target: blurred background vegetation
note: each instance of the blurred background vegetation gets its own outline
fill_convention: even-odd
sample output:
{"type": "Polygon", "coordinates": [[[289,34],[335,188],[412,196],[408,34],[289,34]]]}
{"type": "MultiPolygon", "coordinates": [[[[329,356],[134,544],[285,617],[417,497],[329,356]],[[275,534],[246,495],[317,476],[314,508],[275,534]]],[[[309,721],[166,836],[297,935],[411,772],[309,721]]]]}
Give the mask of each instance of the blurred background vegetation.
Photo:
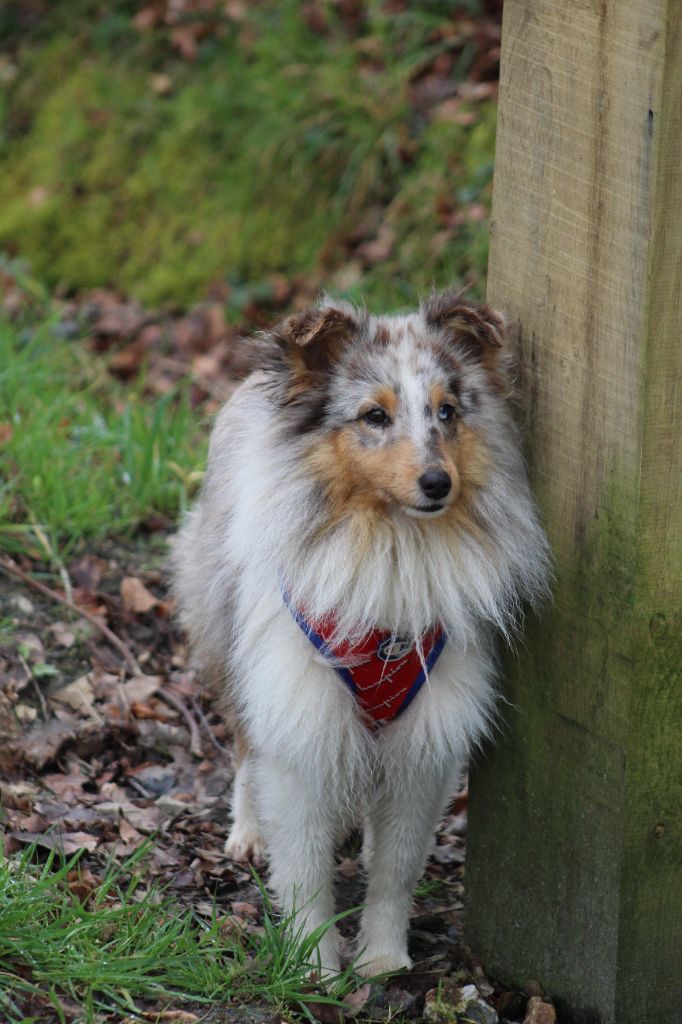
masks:
{"type": "Polygon", "coordinates": [[[239,362],[237,334],[266,325],[285,309],[304,305],[325,289],[385,310],[408,306],[432,286],[467,285],[475,298],[484,294],[493,159],[501,0],[259,0],[6,0],[0,7],[0,471],[0,543],[15,545],[38,526],[52,548],[141,523],[147,516],[172,515],[191,490],[203,456],[190,406],[210,414],[228,392],[239,362]]]}

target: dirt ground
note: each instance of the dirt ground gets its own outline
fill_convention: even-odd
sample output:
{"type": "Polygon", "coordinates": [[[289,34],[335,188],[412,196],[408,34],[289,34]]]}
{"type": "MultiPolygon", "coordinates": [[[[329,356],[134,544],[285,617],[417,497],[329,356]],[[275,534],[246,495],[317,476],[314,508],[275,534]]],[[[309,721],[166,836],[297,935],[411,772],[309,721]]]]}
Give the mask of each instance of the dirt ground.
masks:
{"type": "MultiPolygon", "coordinates": [[[[261,927],[261,898],[248,866],[229,861],[223,853],[234,764],[229,735],[188,663],[187,649],[173,619],[164,566],[168,546],[164,533],[153,533],[135,540],[107,544],[73,559],[58,578],[39,564],[5,558],[0,599],[3,645],[0,660],[0,773],[5,851],[10,854],[35,841],[41,849],[84,850],[82,864],[97,874],[111,857],[125,858],[151,836],[155,838],[147,860],[146,882],[158,881],[181,901],[210,916],[215,899],[221,913],[246,929],[261,927]],[[24,572],[42,584],[42,590],[22,579],[24,572]]],[[[411,973],[371,987],[361,1010],[365,1020],[423,1019],[425,998],[441,982],[475,983],[482,998],[498,1002],[500,997],[461,941],[466,804],[466,792],[458,795],[441,823],[433,853],[414,901],[409,949],[416,965],[411,973]]],[[[359,863],[359,837],[352,835],[338,855],[338,907],[351,908],[363,902],[363,878],[359,863]]],[[[266,1007],[253,1007],[214,1019],[278,1020],[266,1007]]],[[[355,914],[340,925],[347,939],[356,930],[355,914]]],[[[516,999],[516,1019],[523,1008],[516,999]]]]}

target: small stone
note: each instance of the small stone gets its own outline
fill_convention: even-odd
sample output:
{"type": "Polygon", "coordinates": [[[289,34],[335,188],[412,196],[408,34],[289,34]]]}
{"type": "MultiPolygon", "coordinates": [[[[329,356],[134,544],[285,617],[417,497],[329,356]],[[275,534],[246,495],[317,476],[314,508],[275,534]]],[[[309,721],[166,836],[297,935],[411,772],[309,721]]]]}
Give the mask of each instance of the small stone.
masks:
{"type": "Polygon", "coordinates": [[[493,1024],[499,1024],[499,1018],[494,1009],[482,999],[475,985],[468,984],[461,988],[443,983],[439,988],[430,990],[425,996],[424,1019],[435,1024],[493,1024]]]}
{"type": "Polygon", "coordinates": [[[543,997],[545,993],[539,981],[532,979],[527,981],[524,987],[528,995],[531,996],[543,997]]]}
{"type": "Polygon", "coordinates": [[[476,986],[472,984],[462,986],[460,990],[460,1000],[456,1008],[462,1020],[470,1024],[498,1024],[499,1019],[495,1011],[481,996],[476,986]]]}
{"type": "Polygon", "coordinates": [[[495,1010],[486,1003],[481,1000],[475,1003],[470,1003],[465,1010],[462,1020],[469,1024],[499,1024],[499,1019],[495,1010]]]}
{"type": "Polygon", "coordinates": [[[550,1003],[544,1001],[540,996],[532,996],[529,1000],[523,1024],[556,1024],[556,1014],[554,1006],[550,1003]]]}
{"type": "Polygon", "coordinates": [[[35,610],[34,605],[29,599],[22,595],[17,595],[12,598],[12,605],[21,613],[27,616],[32,614],[35,610]]]}
{"type": "Polygon", "coordinates": [[[14,707],[14,712],[18,720],[23,724],[33,722],[37,717],[37,710],[28,704],[20,703],[14,707]]]}
{"type": "Polygon", "coordinates": [[[528,999],[527,995],[515,990],[510,990],[501,993],[497,1002],[497,1007],[498,1015],[502,1018],[509,1018],[518,1019],[525,1015],[528,999]]]}

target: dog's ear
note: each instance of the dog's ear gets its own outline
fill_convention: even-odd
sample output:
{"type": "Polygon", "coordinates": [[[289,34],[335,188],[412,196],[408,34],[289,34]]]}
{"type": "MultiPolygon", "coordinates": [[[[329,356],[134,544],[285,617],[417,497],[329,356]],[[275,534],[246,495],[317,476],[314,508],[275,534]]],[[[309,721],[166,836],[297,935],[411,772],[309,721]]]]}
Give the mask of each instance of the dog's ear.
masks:
{"type": "Polygon", "coordinates": [[[339,355],[344,346],[358,330],[359,322],[351,308],[341,304],[337,305],[330,304],[291,315],[277,330],[277,340],[287,348],[294,362],[301,364],[309,371],[324,371],[339,355]]]}
{"type": "Polygon", "coordinates": [[[422,312],[425,322],[431,327],[439,330],[448,335],[452,341],[469,353],[488,369],[494,368],[504,344],[506,331],[504,319],[501,314],[484,305],[478,305],[465,302],[459,294],[452,291],[433,295],[422,305],[422,312]]]}

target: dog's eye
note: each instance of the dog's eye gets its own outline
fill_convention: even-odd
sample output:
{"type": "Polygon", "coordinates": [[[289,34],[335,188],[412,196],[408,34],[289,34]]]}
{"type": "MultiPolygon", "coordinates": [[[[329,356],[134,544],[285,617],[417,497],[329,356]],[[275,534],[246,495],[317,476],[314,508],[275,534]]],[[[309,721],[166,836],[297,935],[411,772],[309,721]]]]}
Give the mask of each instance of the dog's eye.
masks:
{"type": "Polygon", "coordinates": [[[453,405],[448,403],[442,403],[438,410],[438,419],[443,422],[448,422],[452,420],[455,414],[455,409],[453,405]]]}
{"type": "Polygon", "coordinates": [[[373,426],[386,426],[389,424],[390,420],[386,412],[382,408],[376,407],[369,410],[363,415],[363,419],[369,424],[373,426]]]}

